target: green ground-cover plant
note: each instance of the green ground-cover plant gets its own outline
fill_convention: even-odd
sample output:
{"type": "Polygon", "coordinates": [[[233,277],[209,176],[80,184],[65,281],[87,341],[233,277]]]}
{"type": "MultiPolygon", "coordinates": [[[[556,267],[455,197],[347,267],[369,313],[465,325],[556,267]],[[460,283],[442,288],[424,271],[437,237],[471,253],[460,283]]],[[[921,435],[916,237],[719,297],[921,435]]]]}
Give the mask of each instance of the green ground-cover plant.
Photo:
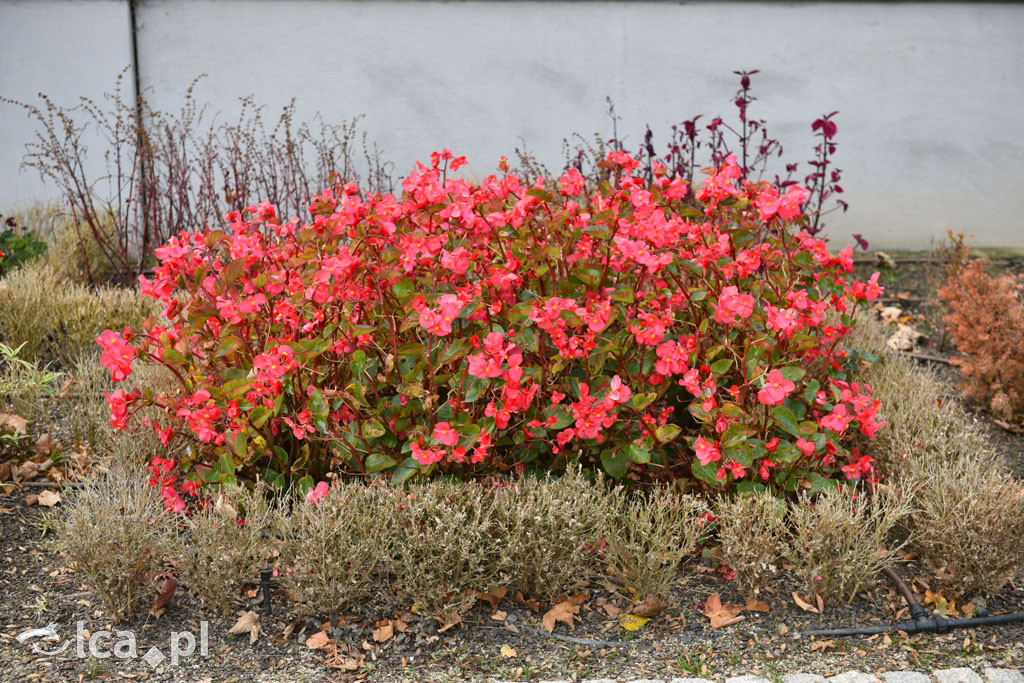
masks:
{"type": "Polygon", "coordinates": [[[783,196],[767,183],[742,183],[732,156],[695,191],[700,210],[682,201],[691,191],[681,179],[660,176],[650,183],[633,175],[637,163],[621,152],[608,158],[615,180],[590,193],[574,170],[559,178],[559,194],[526,185],[503,170],[476,185],[450,175],[463,161],[445,152],[406,178],[402,197],[360,194],[355,185],[339,185],[312,200],[313,222],[281,221],[269,203],[230,214],[228,228],[179,235],[159,249],[155,277],[140,279],[143,293],[164,302],[167,324],[151,318],[144,326],[101,334],[102,360],[116,382],[129,376],[134,360],[165,365],[178,378],[173,392],[116,391],[109,396],[115,426],[124,429],[142,406],[159,406],[166,414],[149,427],[191,447],[155,475],[172,507],[184,506],[178,487],[187,482],[229,481],[241,473],[277,484],[298,480],[305,489],[331,469],[364,475],[387,471],[395,482],[430,473],[471,477],[531,469],[559,471],[570,454],[618,479],[680,480],[698,489],[760,488],[793,492],[804,482],[819,491],[840,480],[873,476],[870,459],[847,448],[852,431],[872,437],[878,428],[876,400],[846,373],[861,358],[844,345],[855,304],[881,295],[876,280],[851,282],[852,248],[835,256],[802,229],[804,190],[792,185],[783,196]],[[836,325],[823,320],[829,310],[839,315],[836,325]]]}
{"type": "Polygon", "coordinates": [[[30,231],[21,226],[13,216],[5,218],[0,214],[0,276],[24,263],[45,253],[48,245],[39,239],[30,231]]]}

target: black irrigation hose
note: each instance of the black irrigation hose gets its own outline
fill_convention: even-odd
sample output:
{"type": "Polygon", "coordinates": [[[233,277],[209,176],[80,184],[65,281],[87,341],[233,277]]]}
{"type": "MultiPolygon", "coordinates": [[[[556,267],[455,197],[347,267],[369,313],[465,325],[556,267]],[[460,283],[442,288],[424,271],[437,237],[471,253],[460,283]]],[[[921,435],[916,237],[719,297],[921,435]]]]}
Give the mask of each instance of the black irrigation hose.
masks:
{"type": "Polygon", "coordinates": [[[974,628],[982,626],[1024,622],[1024,613],[1019,613],[964,619],[947,620],[939,616],[929,619],[927,610],[917,602],[904,582],[889,568],[885,568],[884,572],[902,593],[910,608],[911,619],[884,626],[853,628],[825,629],[802,632],[803,636],[840,636],[873,635],[896,631],[902,631],[909,634],[922,633],[946,633],[954,629],[967,628],[974,628]]]}

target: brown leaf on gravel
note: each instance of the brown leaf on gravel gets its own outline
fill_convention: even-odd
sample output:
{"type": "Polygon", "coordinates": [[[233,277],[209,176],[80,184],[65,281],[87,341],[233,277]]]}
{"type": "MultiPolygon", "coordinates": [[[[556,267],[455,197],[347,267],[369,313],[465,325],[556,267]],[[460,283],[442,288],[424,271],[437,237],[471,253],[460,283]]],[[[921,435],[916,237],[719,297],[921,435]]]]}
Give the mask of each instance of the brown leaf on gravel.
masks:
{"type": "Polygon", "coordinates": [[[810,647],[810,651],[814,651],[819,650],[823,653],[832,648],[836,645],[836,640],[820,640],[812,642],[810,647]]]}
{"type": "Polygon", "coordinates": [[[46,490],[38,494],[38,503],[39,505],[51,508],[62,501],[61,496],[58,492],[51,490],[46,490]]]}
{"type": "Polygon", "coordinates": [[[332,642],[326,631],[319,631],[308,638],[305,643],[308,648],[316,650],[323,648],[332,642]]]}
{"type": "Polygon", "coordinates": [[[229,631],[229,634],[238,635],[249,634],[251,644],[256,642],[260,634],[261,630],[259,623],[259,615],[254,611],[248,611],[239,618],[229,631]]]}
{"type": "Polygon", "coordinates": [[[30,494],[25,497],[25,505],[28,507],[38,504],[39,496],[35,494],[30,494]]]}
{"type": "Polygon", "coordinates": [[[389,620],[385,620],[382,622],[378,622],[378,626],[372,631],[372,635],[374,642],[383,643],[394,637],[394,627],[389,620]]]}
{"type": "Polygon", "coordinates": [[[153,605],[150,609],[150,614],[155,616],[163,610],[173,597],[178,586],[178,581],[172,574],[166,574],[161,582],[159,591],[153,605]]]}
{"type": "Polygon", "coordinates": [[[40,465],[34,462],[28,461],[19,466],[16,470],[15,475],[15,479],[23,481],[31,481],[37,478],[40,470],[40,465]]]}
{"type": "Polygon", "coordinates": [[[18,434],[23,435],[27,434],[27,427],[28,421],[20,416],[14,414],[0,413],[0,431],[3,431],[3,427],[8,427],[18,434]]]}
{"type": "Polygon", "coordinates": [[[507,612],[500,610],[495,610],[490,616],[491,620],[495,621],[504,622],[506,621],[508,615],[507,612]]]}
{"type": "Polygon", "coordinates": [[[11,461],[5,461],[0,464],[0,481],[9,481],[11,477],[12,469],[13,466],[11,461]]]}
{"type": "Polygon", "coordinates": [[[809,602],[809,600],[797,592],[795,590],[792,594],[794,602],[803,610],[811,613],[822,614],[823,608],[823,600],[819,594],[816,594],[818,605],[817,607],[809,602]]]}
{"type": "Polygon", "coordinates": [[[516,601],[536,612],[539,612],[541,608],[541,604],[538,600],[531,598],[528,599],[524,597],[521,591],[517,591],[515,595],[516,601]]]}
{"type": "Polygon", "coordinates": [[[57,444],[51,433],[48,432],[42,435],[35,441],[34,448],[37,453],[43,455],[51,455],[57,448],[57,444]]]}
{"type": "Polygon", "coordinates": [[[474,591],[478,600],[485,602],[491,605],[492,611],[496,611],[502,599],[508,594],[508,587],[501,587],[489,592],[474,591]]]}
{"type": "Polygon", "coordinates": [[[766,613],[770,612],[770,606],[766,602],[752,598],[746,601],[745,608],[748,611],[764,612],[766,613]]]}
{"type": "Polygon", "coordinates": [[[578,615],[582,604],[586,599],[586,595],[578,594],[556,603],[542,618],[542,625],[549,633],[553,632],[555,625],[559,622],[564,623],[574,630],[574,617],[578,615]]]}
{"type": "Polygon", "coordinates": [[[436,618],[442,625],[437,632],[443,633],[453,628],[457,625],[462,623],[462,618],[457,614],[446,614],[436,618]]]}
{"type": "Polygon", "coordinates": [[[657,596],[652,594],[648,594],[643,602],[638,605],[634,605],[630,612],[635,615],[640,617],[649,618],[655,617],[666,609],[667,605],[657,596]]]}
{"type": "Polygon", "coordinates": [[[743,610],[745,606],[739,605],[722,605],[719,594],[717,592],[706,600],[703,610],[703,614],[709,618],[711,623],[712,628],[718,628],[734,624],[746,618],[743,616],[739,616],[739,612],[743,610]]]}
{"type": "Polygon", "coordinates": [[[596,602],[597,606],[604,610],[607,615],[613,618],[617,617],[622,613],[622,609],[620,608],[603,596],[597,598],[596,602]]]}

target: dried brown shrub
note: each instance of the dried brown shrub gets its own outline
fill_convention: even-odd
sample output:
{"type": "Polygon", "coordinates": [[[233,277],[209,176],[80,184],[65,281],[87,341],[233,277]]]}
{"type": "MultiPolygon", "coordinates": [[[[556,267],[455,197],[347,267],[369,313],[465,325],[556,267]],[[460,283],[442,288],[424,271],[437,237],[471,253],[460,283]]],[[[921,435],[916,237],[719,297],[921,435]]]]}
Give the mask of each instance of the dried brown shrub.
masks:
{"type": "Polygon", "coordinates": [[[551,479],[525,477],[502,486],[493,495],[501,534],[497,549],[502,572],[512,590],[521,590],[526,594],[549,599],[566,592],[575,584],[589,579],[590,571],[597,566],[595,551],[608,528],[612,505],[602,480],[590,482],[577,469],[570,468],[563,476],[551,479]]]}
{"type": "Polygon", "coordinates": [[[667,602],[671,589],[681,582],[679,568],[694,552],[703,533],[702,516],[708,509],[704,500],[688,495],[680,495],[667,490],[651,491],[644,494],[628,494],[620,489],[610,496],[604,494],[613,508],[612,525],[606,537],[605,561],[641,599],[654,594],[667,602]]]}
{"type": "Polygon", "coordinates": [[[947,576],[946,584],[963,593],[977,592],[994,593],[1024,569],[1024,484],[1002,470],[993,456],[965,454],[942,462],[918,458],[911,462],[904,480],[906,488],[913,491],[913,504],[918,509],[906,525],[913,535],[912,546],[930,570],[945,569],[939,576],[947,576]]]}
{"type": "Polygon", "coordinates": [[[365,486],[360,481],[332,486],[327,497],[313,505],[295,496],[290,511],[282,507],[277,510],[273,526],[279,538],[282,585],[299,598],[301,610],[308,613],[333,615],[356,608],[387,581],[397,536],[397,521],[394,514],[401,491],[384,486],[365,486]]]}
{"type": "Polygon", "coordinates": [[[720,500],[716,507],[715,516],[718,524],[722,559],[735,572],[741,593],[748,599],[755,598],[766,586],[770,578],[777,570],[776,561],[786,553],[787,530],[786,523],[787,506],[785,502],[766,492],[720,500]]]}
{"type": "Polygon", "coordinates": [[[179,537],[178,568],[187,585],[197,593],[206,608],[225,617],[230,613],[233,598],[245,583],[253,581],[260,569],[265,568],[263,535],[270,527],[273,517],[272,499],[262,486],[249,490],[239,487],[226,487],[220,493],[210,492],[215,503],[182,518],[188,535],[179,537]]]}
{"type": "Polygon", "coordinates": [[[173,516],[166,514],[158,489],[150,487],[145,472],[128,469],[116,469],[77,494],[66,496],[64,514],[57,524],[56,547],[65,552],[72,562],[73,568],[103,604],[107,615],[115,622],[132,615],[138,606],[154,594],[154,579],[159,573],[165,558],[172,554],[174,533],[173,516]]]}
{"type": "Polygon", "coordinates": [[[790,506],[790,554],[798,576],[809,594],[819,593],[830,602],[849,603],[857,593],[870,585],[885,566],[891,565],[897,552],[906,542],[890,545],[889,541],[900,524],[911,512],[910,501],[887,489],[879,490],[869,497],[850,488],[832,490],[813,498],[805,494],[790,506]]]}
{"type": "Polygon", "coordinates": [[[1021,297],[1021,279],[1008,274],[992,278],[983,262],[975,260],[953,269],[948,280],[937,294],[951,311],[943,319],[961,356],[952,360],[961,370],[965,395],[984,403],[997,415],[1006,419],[1024,410],[1024,304],[1021,297]]]}

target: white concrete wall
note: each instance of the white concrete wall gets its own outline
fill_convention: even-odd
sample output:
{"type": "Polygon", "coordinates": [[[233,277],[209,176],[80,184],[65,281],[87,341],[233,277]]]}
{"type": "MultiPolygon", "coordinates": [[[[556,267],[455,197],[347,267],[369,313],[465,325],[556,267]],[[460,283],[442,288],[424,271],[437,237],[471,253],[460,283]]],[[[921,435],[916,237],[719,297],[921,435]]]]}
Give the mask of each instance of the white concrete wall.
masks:
{"type": "MultiPolygon", "coordinates": [[[[229,114],[247,93],[276,109],[297,96],[302,116],[318,111],[334,122],[364,113],[363,127],[402,171],[442,146],[470,156],[470,171],[484,175],[522,140],[544,161],[559,165],[562,138],[573,131],[610,133],[604,99],[613,97],[630,142],[638,143],[646,122],[658,133],[696,113],[733,115],[734,69],[762,69],[755,79],[755,115],[764,118],[787,149],[784,158],[805,161],[812,149],[810,122],[822,113],[839,109],[838,157],[850,212],[830,217],[830,233],[839,242],[860,231],[877,247],[926,247],[950,228],[975,232],[977,245],[1024,247],[1024,149],[1021,113],[1024,109],[1024,4],[935,3],[479,2],[300,0],[141,0],[138,9],[140,74],[157,107],[176,111],[187,84],[199,73],[209,74],[197,89],[198,98],[229,114]]],[[[9,77],[9,41],[0,41],[0,94],[21,96],[29,88],[69,94],[114,82],[118,40],[103,41],[96,52],[80,50],[81,22],[67,14],[73,8],[95,24],[111,3],[80,1],[33,3],[34,17],[49,12],[54,29],[46,29],[18,3],[0,5],[0,34],[47,43],[45,69],[30,61],[9,77]],[[65,79],[57,67],[72,64],[89,72],[89,78],[65,79]],[[52,30],[69,39],[52,40],[52,30]]],[[[0,205],[28,197],[20,178],[9,192],[19,152],[10,145],[26,133],[6,108],[0,108],[0,205]]],[[[102,25],[116,32],[124,27],[124,13],[112,12],[102,25]]]]}
{"type": "MultiPolygon", "coordinates": [[[[103,93],[112,89],[117,75],[131,63],[130,31],[128,5],[122,0],[0,0],[0,96],[41,106],[38,93],[46,93],[57,106],[74,107],[82,96],[101,102],[103,93]]],[[[8,214],[11,209],[54,196],[54,191],[42,182],[34,170],[19,171],[26,143],[34,140],[38,128],[22,108],[0,102],[0,213],[8,214]]],[[[90,130],[81,138],[89,149],[88,168],[91,176],[97,178],[106,174],[103,158],[104,142],[90,130]]],[[[130,96],[131,76],[129,72],[126,84],[130,96]]]]}

